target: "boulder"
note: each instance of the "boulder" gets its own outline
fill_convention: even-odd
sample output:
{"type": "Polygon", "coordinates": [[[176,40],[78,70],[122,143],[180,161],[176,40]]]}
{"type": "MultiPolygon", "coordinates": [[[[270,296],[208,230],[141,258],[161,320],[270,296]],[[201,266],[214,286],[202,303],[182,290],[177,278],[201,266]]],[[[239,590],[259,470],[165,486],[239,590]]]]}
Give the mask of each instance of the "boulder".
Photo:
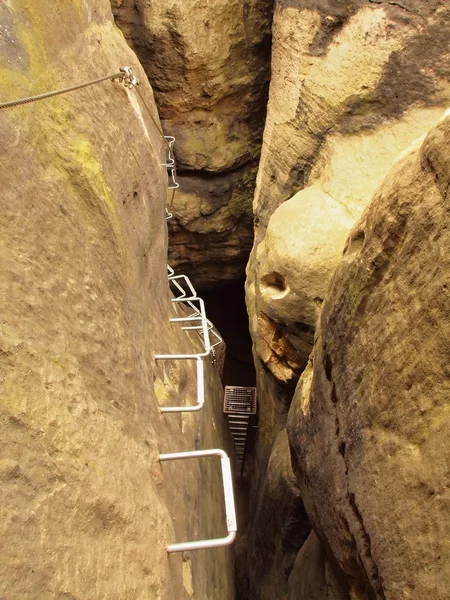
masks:
{"type": "Polygon", "coordinates": [[[288,429],[294,468],[308,515],[320,538],[326,540],[334,558],[348,578],[352,597],[360,599],[401,600],[446,600],[450,586],[449,510],[450,458],[447,440],[449,426],[448,351],[450,344],[450,317],[448,295],[450,225],[448,192],[450,180],[450,111],[426,136],[397,161],[359,222],[352,229],[321,313],[320,326],[311,361],[299,383],[289,412],[288,429]]]}
{"type": "Polygon", "coordinates": [[[255,276],[254,288],[255,296],[250,306],[252,316],[256,311],[256,317],[250,320],[256,353],[276,379],[287,382],[294,377],[298,378],[300,372],[306,365],[312,346],[314,329],[333,272],[339,261],[348,232],[354,222],[347,208],[322,191],[319,186],[312,186],[299,192],[275,211],[270,219],[265,236],[257,248],[255,270],[249,277],[251,284],[251,275],[255,276]]]}
{"type": "Polygon", "coordinates": [[[328,560],[321,544],[314,531],[312,531],[301,548],[297,556],[291,573],[289,577],[288,584],[289,593],[288,600],[350,600],[346,584],[339,575],[335,567],[328,560]]]}

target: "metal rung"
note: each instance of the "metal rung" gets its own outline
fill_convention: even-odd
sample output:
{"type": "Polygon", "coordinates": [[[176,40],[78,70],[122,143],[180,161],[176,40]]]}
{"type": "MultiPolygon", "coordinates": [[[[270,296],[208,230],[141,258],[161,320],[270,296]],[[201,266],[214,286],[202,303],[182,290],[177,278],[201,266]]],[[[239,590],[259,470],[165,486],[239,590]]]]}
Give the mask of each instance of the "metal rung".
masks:
{"type": "Polygon", "coordinates": [[[205,307],[202,299],[198,297],[190,300],[189,303],[199,302],[200,316],[177,317],[169,319],[172,322],[186,322],[200,320],[201,322],[203,336],[204,352],[193,355],[194,354],[172,354],[174,355],[164,354],[156,355],[156,359],[175,358],[192,358],[197,356],[202,357],[209,355],[211,351],[211,347],[208,329],[205,307]]]}
{"type": "Polygon", "coordinates": [[[204,391],[204,366],[203,359],[199,357],[196,357],[197,363],[197,404],[190,406],[159,406],[161,414],[162,413],[189,412],[194,412],[199,411],[203,407],[205,398],[204,391]]]}
{"type": "Polygon", "coordinates": [[[224,495],[227,527],[228,535],[223,538],[219,538],[189,542],[170,544],[167,548],[168,553],[211,548],[225,546],[231,544],[235,539],[237,530],[237,526],[235,506],[230,461],[226,453],[220,449],[212,449],[210,450],[204,450],[166,454],[160,454],[159,459],[161,462],[171,460],[177,460],[215,456],[220,456],[221,460],[222,476],[224,495]]]}
{"type": "Polygon", "coordinates": [[[197,298],[197,293],[190,280],[186,275],[173,275],[170,279],[171,284],[173,284],[181,293],[182,294],[172,299],[172,302],[179,302],[183,301],[190,300],[197,298]],[[188,288],[187,290],[180,284],[180,280],[185,282],[185,286],[188,288]]]}
{"type": "Polygon", "coordinates": [[[169,190],[176,189],[180,188],[179,187],[179,183],[176,180],[176,169],[174,168],[169,168],[168,171],[170,173],[171,179],[172,180],[170,185],[168,187],[169,190]]]}
{"type": "Polygon", "coordinates": [[[173,153],[173,146],[176,140],[176,138],[172,136],[164,136],[164,137],[167,142],[168,150],[167,163],[162,163],[162,166],[168,167],[174,167],[175,163],[174,157],[172,153],[173,153]]]}

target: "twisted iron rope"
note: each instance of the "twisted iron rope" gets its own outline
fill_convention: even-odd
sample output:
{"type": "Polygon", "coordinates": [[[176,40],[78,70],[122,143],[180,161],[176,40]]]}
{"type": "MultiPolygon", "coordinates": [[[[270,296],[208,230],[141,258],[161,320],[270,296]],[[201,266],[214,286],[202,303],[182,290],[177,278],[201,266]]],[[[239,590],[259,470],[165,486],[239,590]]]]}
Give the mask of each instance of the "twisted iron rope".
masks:
{"type": "Polygon", "coordinates": [[[0,109],[9,108],[45,99],[80,89],[102,82],[108,80],[114,80],[120,78],[124,79],[124,73],[122,72],[109,75],[84,83],[37,95],[0,103],[0,109]]]}
{"type": "MultiPolygon", "coordinates": [[[[116,73],[92,80],[87,82],[32,96],[0,103],[0,110],[19,106],[53,97],[81,89],[100,83],[107,80],[113,81],[118,79],[126,80],[128,73],[126,67],[116,73]]],[[[162,139],[167,149],[170,151],[170,146],[160,126],[154,117],[147,103],[139,89],[137,89],[138,94],[151,120],[155,126],[158,133],[162,139]]],[[[175,195],[175,189],[173,189],[170,205],[172,206],[175,195]]],[[[132,87],[140,83],[135,79],[131,86],[132,87]]],[[[175,165],[174,166],[175,179],[177,173],[175,165]]]]}

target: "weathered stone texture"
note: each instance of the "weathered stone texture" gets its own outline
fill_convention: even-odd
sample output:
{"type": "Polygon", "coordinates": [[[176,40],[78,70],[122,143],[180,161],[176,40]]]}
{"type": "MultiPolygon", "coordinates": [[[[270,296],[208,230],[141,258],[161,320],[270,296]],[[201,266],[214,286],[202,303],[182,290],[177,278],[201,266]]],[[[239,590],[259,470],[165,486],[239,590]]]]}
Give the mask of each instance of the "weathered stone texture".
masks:
{"type": "Polygon", "coordinates": [[[271,217],[266,234],[257,251],[255,269],[250,271],[247,283],[249,304],[257,305],[259,313],[256,319],[252,319],[251,328],[256,354],[275,378],[286,383],[298,376],[306,365],[312,346],[314,329],[331,277],[332,270],[336,267],[349,230],[354,222],[346,207],[337,203],[317,186],[312,186],[299,192],[291,199],[280,206],[271,217]]]}
{"type": "Polygon", "coordinates": [[[448,44],[450,36],[450,8],[442,1],[413,0],[409,3],[367,2],[306,2],[300,1],[277,3],[274,17],[272,71],[268,109],[254,208],[263,233],[270,216],[277,207],[300,189],[318,181],[337,202],[345,203],[357,218],[384,176],[396,155],[415,138],[425,132],[436,119],[436,109],[443,111],[450,96],[448,78],[450,63],[448,44]],[[352,189],[344,191],[350,181],[352,189]]]}
{"type": "Polygon", "coordinates": [[[171,266],[186,274],[199,286],[205,288],[238,280],[244,274],[249,251],[253,242],[253,221],[251,215],[251,195],[256,175],[256,166],[250,165],[229,173],[206,177],[191,175],[179,175],[180,189],[169,204],[169,209],[173,216],[168,222],[170,239],[169,252],[169,262],[171,266]]]}
{"type": "Polygon", "coordinates": [[[321,315],[320,328],[310,365],[300,381],[289,415],[288,432],[304,504],[317,532],[326,542],[350,582],[353,597],[388,600],[446,600],[450,586],[450,526],[449,515],[450,456],[448,447],[449,411],[448,349],[450,342],[450,321],[448,295],[449,251],[450,113],[435,128],[396,163],[363,216],[351,232],[321,315]]]}
{"type": "Polygon", "coordinates": [[[288,441],[286,430],[284,428],[278,435],[273,445],[264,481],[255,513],[252,517],[247,567],[252,584],[249,591],[249,600],[270,600],[274,598],[281,600],[287,597],[287,582],[298,551],[308,536],[310,528],[295,477],[292,471],[288,441]]]}
{"type": "Polygon", "coordinates": [[[138,0],[111,0],[116,22],[139,57],[154,89],[164,131],[177,139],[175,152],[179,171],[194,172],[190,178],[180,177],[180,196],[172,208],[176,223],[170,226],[171,245],[175,248],[173,258],[181,264],[191,263],[191,272],[197,284],[221,283],[241,277],[251,249],[253,230],[251,204],[256,176],[248,176],[259,158],[267,99],[268,80],[270,75],[270,43],[273,0],[220,0],[213,3],[202,0],[172,0],[168,3],[138,0]],[[190,210],[201,214],[202,236],[192,234],[198,230],[198,223],[189,221],[189,211],[182,206],[189,201],[190,210]],[[223,259],[217,260],[220,252],[230,264],[223,266],[223,259]],[[238,190],[239,207],[235,193],[228,192],[225,188],[238,190]],[[215,206],[205,211],[205,204],[215,206]]]}
{"type": "Polygon", "coordinates": [[[220,172],[241,165],[258,156],[265,109],[265,86],[268,76],[267,53],[269,49],[271,0],[245,2],[241,0],[221,0],[211,3],[200,0],[172,0],[168,3],[138,0],[111,0],[116,21],[140,59],[154,89],[164,128],[169,133],[177,137],[177,158],[180,169],[220,172]]]}
{"type": "Polygon", "coordinates": [[[258,449],[263,464],[267,459],[276,431],[283,427],[291,393],[311,349],[317,317],[335,266],[340,259],[346,233],[358,218],[382,181],[396,156],[437,122],[450,101],[449,71],[450,6],[444,1],[409,0],[404,2],[291,0],[276,2],[273,29],[272,73],[266,122],[254,201],[256,231],[254,245],[247,268],[247,300],[262,408],[265,446],[258,449]]]}
{"type": "Polygon", "coordinates": [[[288,600],[350,600],[346,583],[341,574],[338,574],[336,569],[328,560],[321,544],[314,532],[313,530],[300,550],[295,561],[292,571],[289,577],[288,586],[289,591],[288,600]]]}
{"type": "MultiPolygon", "coordinates": [[[[0,286],[0,597],[5,600],[106,599],[169,600],[208,597],[232,599],[231,560],[226,550],[206,556],[167,556],[166,545],[203,532],[205,520],[220,527],[220,487],[215,473],[203,479],[203,485],[212,485],[211,497],[198,519],[198,487],[205,470],[193,463],[189,469],[159,464],[158,453],[192,448],[200,430],[200,443],[212,443],[211,413],[207,422],[159,414],[158,403],[196,401],[195,364],[155,364],[154,352],[191,351],[194,343],[169,320],[171,308],[166,273],[167,244],[164,213],[167,179],[160,165],[164,147],[136,91],[111,81],[48,100],[1,111],[0,286]]],[[[8,100],[78,83],[117,71],[128,62],[141,79],[140,93],[156,116],[152,93],[138,62],[115,27],[108,2],[68,0],[61,3],[13,0],[0,4],[0,50],[1,100],[8,100]]],[[[217,401],[221,390],[213,371],[207,370],[206,390],[217,401]]],[[[220,430],[220,411],[214,415],[216,429],[220,430]]]]}

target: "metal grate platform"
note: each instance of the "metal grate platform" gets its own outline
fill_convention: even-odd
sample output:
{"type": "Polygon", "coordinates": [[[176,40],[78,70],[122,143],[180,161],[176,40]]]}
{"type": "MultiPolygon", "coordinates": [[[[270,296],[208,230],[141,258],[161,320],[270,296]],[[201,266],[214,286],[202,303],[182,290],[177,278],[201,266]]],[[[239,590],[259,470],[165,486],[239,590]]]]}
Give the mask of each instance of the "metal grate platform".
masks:
{"type": "Polygon", "coordinates": [[[234,440],[236,464],[238,471],[242,473],[249,425],[251,415],[256,414],[256,388],[252,387],[230,386],[225,386],[224,407],[223,411],[228,417],[229,428],[234,440]]]}
{"type": "Polygon", "coordinates": [[[256,414],[256,388],[252,387],[232,386],[225,386],[224,407],[223,411],[227,414],[233,413],[246,414],[256,414]]]}

